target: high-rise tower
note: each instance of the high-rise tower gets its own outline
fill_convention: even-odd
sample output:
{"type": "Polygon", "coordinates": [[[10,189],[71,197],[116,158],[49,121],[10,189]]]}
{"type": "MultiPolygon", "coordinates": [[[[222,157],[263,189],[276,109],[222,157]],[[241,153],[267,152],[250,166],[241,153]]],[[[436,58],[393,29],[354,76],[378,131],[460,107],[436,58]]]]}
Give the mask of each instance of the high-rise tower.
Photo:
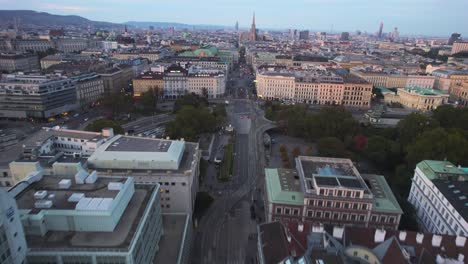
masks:
{"type": "Polygon", "coordinates": [[[378,38],[381,39],[382,37],[383,26],[383,22],[381,20],[378,34],[378,38]]]}
{"type": "Polygon", "coordinates": [[[239,26],[238,21],[236,21],[235,28],[236,32],[237,31],[239,30],[239,26]]]}
{"type": "Polygon", "coordinates": [[[255,21],[255,11],[253,14],[253,19],[250,31],[249,38],[250,40],[255,41],[257,39],[257,35],[255,21]]]}

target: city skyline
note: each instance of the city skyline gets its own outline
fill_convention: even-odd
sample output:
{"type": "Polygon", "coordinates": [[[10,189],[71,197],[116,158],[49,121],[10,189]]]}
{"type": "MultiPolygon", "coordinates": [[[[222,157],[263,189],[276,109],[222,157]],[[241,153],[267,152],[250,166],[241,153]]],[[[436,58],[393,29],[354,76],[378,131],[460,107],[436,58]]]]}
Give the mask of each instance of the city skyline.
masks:
{"type": "Polygon", "coordinates": [[[400,0],[375,2],[367,0],[358,0],[351,3],[344,0],[301,0],[285,3],[277,1],[259,1],[252,3],[243,0],[239,1],[228,0],[220,4],[207,0],[200,0],[197,5],[186,8],[191,2],[184,0],[173,3],[166,3],[162,5],[156,1],[140,0],[131,2],[123,0],[82,1],[70,0],[65,2],[54,0],[26,0],[19,2],[0,0],[4,9],[11,10],[29,9],[63,15],[78,15],[94,20],[121,23],[128,21],[178,22],[190,24],[232,25],[238,20],[240,28],[250,28],[252,12],[256,12],[257,20],[257,27],[261,29],[284,29],[291,28],[320,30],[337,32],[344,31],[352,32],[359,30],[363,32],[374,33],[378,32],[380,20],[385,24],[383,32],[390,32],[394,27],[398,27],[402,35],[448,36],[454,32],[460,32],[464,36],[468,36],[468,30],[462,26],[468,24],[468,19],[462,12],[468,9],[468,2],[460,0],[439,1],[431,0],[418,0],[406,1],[400,0]],[[355,15],[365,12],[366,16],[355,15]],[[211,14],[208,16],[199,16],[207,13],[211,14]]]}

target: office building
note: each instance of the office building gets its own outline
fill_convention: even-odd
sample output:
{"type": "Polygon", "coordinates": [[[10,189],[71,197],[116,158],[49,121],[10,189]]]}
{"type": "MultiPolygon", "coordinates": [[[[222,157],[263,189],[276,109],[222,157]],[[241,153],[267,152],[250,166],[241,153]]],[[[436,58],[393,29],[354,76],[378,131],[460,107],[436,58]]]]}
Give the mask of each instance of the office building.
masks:
{"type": "Polygon", "coordinates": [[[14,46],[16,51],[25,52],[45,52],[50,49],[54,48],[52,44],[49,40],[37,39],[25,39],[21,40],[15,40],[14,42],[14,46]]]}
{"type": "Polygon", "coordinates": [[[383,36],[383,27],[384,25],[382,21],[381,21],[379,26],[378,37],[380,40],[383,36]]]}
{"type": "Polygon", "coordinates": [[[89,42],[87,39],[71,38],[58,38],[52,40],[54,45],[54,46],[58,51],[66,53],[79,52],[88,48],[89,46],[89,42]]]}
{"type": "Polygon", "coordinates": [[[47,118],[58,115],[64,112],[68,112],[77,108],[76,91],[76,85],[71,79],[63,77],[48,75],[8,75],[0,81],[0,116],[4,117],[19,118],[25,118],[29,117],[36,118],[47,118]]]}
{"type": "Polygon", "coordinates": [[[296,222],[315,224],[352,225],[367,227],[384,227],[396,230],[400,221],[402,210],[383,176],[375,175],[361,175],[349,159],[298,156],[296,160],[296,170],[284,169],[266,169],[266,208],[268,221],[279,221],[283,223],[296,222]]]}
{"type": "Polygon", "coordinates": [[[80,107],[83,109],[94,104],[103,97],[104,93],[104,84],[102,78],[98,74],[94,73],[86,73],[80,74],[75,76],[69,77],[76,82],[77,101],[80,107]]]}
{"type": "Polygon", "coordinates": [[[343,41],[349,41],[349,32],[342,32],[341,35],[340,40],[343,41]]]}
{"type": "Polygon", "coordinates": [[[451,54],[464,53],[468,53],[468,41],[457,41],[455,42],[454,42],[452,47],[451,54]]]}
{"type": "Polygon", "coordinates": [[[18,217],[22,219],[27,242],[27,263],[152,263],[155,256],[159,249],[159,244],[163,231],[162,216],[160,206],[160,186],[156,184],[135,184],[133,178],[101,177],[94,171],[89,173],[82,169],[76,170],[70,170],[58,169],[68,165],[57,166],[52,175],[44,175],[44,171],[32,171],[26,179],[9,190],[9,194],[14,196],[19,209],[18,217]]]}
{"type": "Polygon", "coordinates": [[[111,94],[118,93],[124,90],[128,87],[132,80],[134,75],[133,68],[129,65],[119,65],[119,66],[108,69],[97,71],[103,81],[104,87],[104,95],[107,96],[111,94]]]}
{"type": "Polygon", "coordinates": [[[359,66],[355,66],[350,69],[350,73],[364,79],[365,80],[377,87],[390,88],[418,87],[426,89],[430,89],[435,88],[436,78],[435,76],[408,74],[396,70],[392,72],[376,71],[365,68],[359,66]]]}
{"type": "Polygon", "coordinates": [[[451,36],[448,41],[448,45],[453,45],[454,43],[455,42],[461,40],[461,34],[457,33],[452,33],[451,36]]]}
{"type": "Polygon", "coordinates": [[[291,222],[287,225],[277,222],[258,224],[258,251],[258,263],[263,264],[283,263],[294,264],[345,264],[350,263],[383,264],[407,264],[446,263],[461,264],[465,263],[465,257],[468,252],[466,244],[466,237],[414,232],[414,231],[380,229],[349,226],[312,225],[305,223],[291,222]]]}
{"type": "Polygon", "coordinates": [[[39,70],[39,61],[37,55],[25,53],[26,54],[8,54],[2,53],[0,56],[0,71],[5,72],[29,71],[39,70]]]}
{"type": "Polygon", "coordinates": [[[417,163],[408,200],[415,208],[418,221],[423,230],[436,234],[440,234],[464,236],[468,236],[468,169],[457,166],[448,161],[441,161],[425,160],[417,163]]]}
{"type": "Polygon", "coordinates": [[[331,105],[342,105],[351,107],[366,108],[370,108],[370,101],[372,93],[372,85],[361,78],[348,74],[343,71],[311,69],[313,70],[258,70],[256,76],[257,93],[260,98],[271,100],[277,99],[286,100],[310,104],[331,105]]]}
{"type": "Polygon", "coordinates": [[[154,89],[159,97],[162,93],[164,88],[164,84],[163,73],[159,72],[147,71],[145,72],[144,72],[139,76],[137,78],[133,79],[133,96],[136,97],[140,97],[142,93],[146,92],[151,89],[154,89]]]}
{"type": "Polygon", "coordinates": [[[27,250],[27,246],[19,212],[14,198],[9,195],[4,189],[0,188],[0,263],[5,264],[20,264],[25,262],[25,259],[27,250]]]}
{"type": "Polygon", "coordinates": [[[117,135],[96,148],[95,152],[87,159],[87,166],[91,169],[97,170],[102,175],[134,177],[136,182],[156,183],[160,183],[161,187],[161,206],[164,213],[181,213],[192,214],[194,207],[195,197],[198,189],[199,159],[200,156],[198,144],[182,141],[157,139],[117,135]]]}
{"type": "Polygon", "coordinates": [[[299,34],[299,40],[309,40],[309,31],[307,30],[303,30],[305,31],[300,31],[299,34]]]}
{"type": "Polygon", "coordinates": [[[384,101],[388,104],[393,103],[397,103],[407,108],[422,111],[428,111],[436,109],[440,106],[447,103],[449,98],[449,94],[443,91],[432,89],[428,89],[417,87],[407,87],[405,88],[398,88],[396,92],[390,92],[384,94],[384,101]]]}

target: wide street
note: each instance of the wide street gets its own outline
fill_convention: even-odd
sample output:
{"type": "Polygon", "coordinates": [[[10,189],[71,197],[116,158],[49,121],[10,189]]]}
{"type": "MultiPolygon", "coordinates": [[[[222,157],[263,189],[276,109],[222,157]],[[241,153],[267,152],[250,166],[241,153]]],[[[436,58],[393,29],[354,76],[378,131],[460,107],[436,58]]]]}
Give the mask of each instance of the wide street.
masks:
{"type": "MultiPolygon", "coordinates": [[[[251,97],[251,88],[247,88],[253,77],[246,75],[238,78],[239,73],[235,72],[231,75],[235,80],[230,92],[237,99],[231,98],[227,110],[229,123],[234,127],[236,134],[233,175],[230,181],[225,183],[209,180],[211,193],[216,199],[201,219],[194,219],[198,224],[194,231],[194,235],[192,251],[192,263],[255,263],[256,245],[252,240],[256,240],[256,231],[257,219],[251,217],[251,208],[253,197],[260,197],[256,194],[262,194],[256,189],[263,189],[263,178],[264,158],[262,140],[263,132],[273,126],[269,121],[263,118],[263,114],[254,100],[244,99],[251,97]]],[[[256,199],[258,209],[263,209],[263,199],[256,199]]],[[[264,215],[257,215],[257,218],[264,220],[264,215]]]]}

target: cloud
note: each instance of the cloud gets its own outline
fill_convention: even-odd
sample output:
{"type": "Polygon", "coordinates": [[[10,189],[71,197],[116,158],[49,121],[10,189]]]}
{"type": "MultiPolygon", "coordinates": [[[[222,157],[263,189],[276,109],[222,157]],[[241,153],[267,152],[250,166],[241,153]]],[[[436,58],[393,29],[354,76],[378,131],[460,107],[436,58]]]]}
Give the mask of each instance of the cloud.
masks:
{"type": "Polygon", "coordinates": [[[84,12],[97,10],[95,8],[91,7],[82,6],[72,5],[60,5],[48,3],[45,3],[40,6],[44,9],[55,10],[77,12],[84,12]]]}

